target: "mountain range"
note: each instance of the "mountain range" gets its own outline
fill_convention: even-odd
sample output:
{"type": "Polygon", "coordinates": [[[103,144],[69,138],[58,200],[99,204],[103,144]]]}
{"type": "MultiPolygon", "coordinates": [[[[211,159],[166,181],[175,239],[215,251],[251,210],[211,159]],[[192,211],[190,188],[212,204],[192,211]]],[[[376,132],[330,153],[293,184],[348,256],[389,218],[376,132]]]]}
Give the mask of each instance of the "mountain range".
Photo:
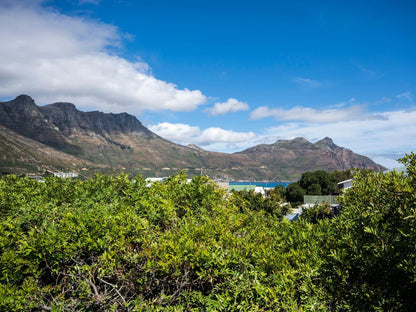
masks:
{"type": "Polygon", "coordinates": [[[272,144],[263,144],[232,154],[207,151],[194,145],[184,146],[169,141],[150,131],[135,117],[126,113],[117,114],[94,111],[84,112],[78,110],[74,104],[60,102],[39,107],[30,96],[21,95],[8,102],[0,102],[0,173],[39,174],[48,171],[75,171],[85,178],[100,172],[111,174],[126,172],[133,175],[140,174],[146,177],[168,176],[181,170],[186,171],[188,175],[206,174],[215,179],[222,180],[271,181],[292,181],[298,179],[303,172],[320,170],[333,171],[353,168],[368,169],[379,171],[387,169],[364,156],[356,154],[348,149],[337,146],[330,138],[325,138],[315,143],[310,142],[303,138],[296,138],[292,140],[279,140],[272,144]]]}

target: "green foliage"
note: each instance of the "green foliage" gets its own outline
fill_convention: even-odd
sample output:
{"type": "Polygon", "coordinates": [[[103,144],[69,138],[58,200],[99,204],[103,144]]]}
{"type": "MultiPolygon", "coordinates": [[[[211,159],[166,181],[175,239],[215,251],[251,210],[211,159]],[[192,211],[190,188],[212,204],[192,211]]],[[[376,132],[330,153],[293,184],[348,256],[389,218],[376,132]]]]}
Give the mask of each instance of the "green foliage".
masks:
{"type": "Polygon", "coordinates": [[[337,187],[334,179],[332,175],[327,172],[322,170],[320,170],[313,172],[307,172],[302,175],[299,181],[299,185],[305,190],[306,195],[328,195],[335,194],[337,187]]]}
{"type": "Polygon", "coordinates": [[[294,205],[298,205],[303,203],[304,197],[306,194],[305,190],[302,188],[298,182],[297,182],[289,184],[286,188],[286,197],[287,201],[294,205]]]}
{"type": "Polygon", "coordinates": [[[231,202],[235,204],[239,208],[240,212],[248,211],[252,211],[265,212],[265,213],[277,216],[281,218],[288,213],[290,209],[287,205],[283,205],[281,201],[280,194],[276,192],[268,192],[266,197],[259,193],[255,193],[253,190],[247,191],[237,191],[233,190],[232,193],[231,202]]]}
{"type": "Polygon", "coordinates": [[[315,205],[307,208],[303,208],[301,215],[301,218],[308,221],[309,222],[314,223],[318,223],[319,220],[330,218],[334,215],[331,211],[331,207],[328,203],[324,203],[320,205],[315,205]]]}
{"type": "MultiPolygon", "coordinates": [[[[229,194],[205,177],[197,176],[189,182],[182,173],[150,185],[140,176],[131,179],[126,174],[115,177],[100,175],[85,181],[72,181],[50,177],[43,183],[14,176],[0,177],[0,310],[5,311],[163,311],[377,311],[416,310],[413,297],[416,292],[416,194],[416,156],[411,154],[402,159],[408,167],[408,176],[397,173],[378,174],[361,171],[355,179],[354,186],[342,195],[343,210],[340,216],[324,220],[325,207],[309,211],[297,222],[290,222],[281,217],[287,212],[281,206],[282,197],[279,190],[271,192],[265,197],[250,192],[229,194]]],[[[287,193],[304,190],[294,183],[287,193]]]]}
{"type": "Polygon", "coordinates": [[[332,177],[335,183],[337,183],[350,179],[352,179],[354,175],[354,171],[356,170],[350,169],[342,171],[340,171],[336,170],[332,172],[329,173],[332,177]]]}
{"type": "Polygon", "coordinates": [[[349,189],[341,196],[342,210],[341,214],[329,231],[328,244],[324,249],[331,251],[323,253],[323,264],[320,270],[324,286],[328,295],[329,306],[332,310],[347,311],[355,310],[376,311],[412,311],[416,309],[414,298],[416,291],[416,251],[416,194],[415,171],[416,159],[414,154],[410,154],[402,160],[407,166],[408,176],[398,172],[376,173],[365,171],[360,172],[356,175],[353,187],[349,189]]]}
{"type": "Polygon", "coordinates": [[[287,200],[294,205],[298,205],[303,203],[303,197],[306,195],[336,195],[340,193],[337,187],[337,183],[339,178],[343,178],[351,175],[351,170],[339,172],[339,171],[331,173],[321,170],[313,172],[306,172],[302,174],[301,178],[298,182],[289,184],[286,188],[285,196],[287,200]]]}
{"type": "Polygon", "coordinates": [[[266,191],[266,195],[274,200],[274,201],[283,202],[286,200],[286,190],[284,186],[282,185],[278,185],[274,188],[266,191]]]}
{"type": "Polygon", "coordinates": [[[72,181],[50,177],[43,183],[11,176],[0,179],[0,203],[2,218],[0,224],[0,310],[26,311],[35,310],[202,310],[234,311],[249,310],[289,310],[297,307],[301,310],[324,306],[320,288],[311,282],[316,276],[319,262],[317,246],[314,242],[321,239],[323,233],[306,223],[293,224],[286,221],[280,221],[284,212],[275,194],[265,198],[250,193],[246,196],[228,195],[205,177],[196,177],[188,183],[185,175],[180,174],[148,186],[141,176],[130,179],[125,175],[113,177],[99,175],[86,181],[72,181]],[[238,198],[247,206],[237,206],[238,198]]]}

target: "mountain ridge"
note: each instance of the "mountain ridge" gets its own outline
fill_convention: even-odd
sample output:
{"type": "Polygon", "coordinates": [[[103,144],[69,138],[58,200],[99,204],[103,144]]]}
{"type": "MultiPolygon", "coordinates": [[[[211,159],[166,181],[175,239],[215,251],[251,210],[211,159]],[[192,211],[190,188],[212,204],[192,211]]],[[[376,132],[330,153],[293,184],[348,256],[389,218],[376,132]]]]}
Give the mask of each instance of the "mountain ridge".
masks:
{"type": "MultiPolygon", "coordinates": [[[[290,140],[279,140],[271,144],[262,144],[231,154],[207,151],[195,145],[183,146],[164,139],[143,126],[137,118],[127,113],[112,114],[97,111],[85,112],[78,110],[73,103],[59,102],[39,107],[29,95],[21,95],[8,102],[0,102],[0,125],[10,132],[3,132],[3,136],[8,135],[11,143],[14,133],[27,139],[38,142],[63,154],[59,154],[62,160],[67,153],[68,157],[76,157],[77,161],[72,161],[95,169],[87,172],[104,171],[115,173],[125,171],[134,174],[165,176],[184,169],[191,176],[200,173],[202,169],[213,178],[228,180],[295,180],[305,171],[325,170],[329,171],[355,168],[370,169],[379,171],[385,169],[367,157],[353,153],[352,151],[338,146],[328,137],[313,143],[301,137],[290,140]]],[[[9,158],[14,156],[9,153],[9,158]]],[[[0,168],[4,165],[0,162],[0,168]]]]}

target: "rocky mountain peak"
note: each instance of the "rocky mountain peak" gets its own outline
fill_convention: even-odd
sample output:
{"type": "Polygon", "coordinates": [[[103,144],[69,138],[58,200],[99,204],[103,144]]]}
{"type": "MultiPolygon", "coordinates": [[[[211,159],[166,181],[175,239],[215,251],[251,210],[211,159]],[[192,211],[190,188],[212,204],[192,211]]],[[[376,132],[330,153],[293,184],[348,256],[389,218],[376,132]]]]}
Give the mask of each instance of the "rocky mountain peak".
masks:
{"type": "Polygon", "coordinates": [[[278,140],[273,144],[271,145],[281,145],[292,144],[290,145],[297,144],[312,144],[309,141],[302,137],[296,137],[296,138],[289,140],[278,140]]]}
{"type": "Polygon", "coordinates": [[[333,141],[331,138],[327,137],[324,138],[315,143],[316,146],[321,146],[319,147],[327,148],[332,150],[338,147],[333,141]]]}
{"type": "Polygon", "coordinates": [[[336,170],[343,170],[353,168],[362,168],[380,171],[385,170],[385,168],[375,163],[367,157],[356,154],[350,150],[337,146],[331,139],[327,137],[313,144],[304,138],[299,137],[292,140],[280,140],[273,144],[263,144],[252,147],[236,154],[243,154],[250,158],[267,166],[271,166],[277,164],[283,168],[290,168],[287,170],[296,170],[300,172],[310,171],[310,169],[331,171],[336,170]]]}
{"type": "Polygon", "coordinates": [[[31,97],[26,95],[21,95],[8,102],[0,103],[0,124],[20,134],[38,141],[55,146],[62,146],[66,144],[66,140],[57,130],[55,126],[46,119],[39,108],[31,97]]]}
{"type": "Polygon", "coordinates": [[[75,105],[71,103],[65,102],[59,102],[55,103],[44,106],[44,107],[48,108],[46,107],[54,108],[58,110],[58,109],[69,113],[74,113],[77,111],[78,111],[75,105]]]}
{"type": "Polygon", "coordinates": [[[117,114],[109,113],[105,113],[97,111],[83,112],[78,110],[74,104],[70,103],[59,102],[40,107],[40,109],[45,117],[56,126],[67,136],[76,135],[76,133],[96,132],[101,133],[106,132],[107,134],[124,133],[128,134],[133,133],[143,136],[157,136],[144,127],[140,121],[135,117],[125,112],[117,114]]]}
{"type": "Polygon", "coordinates": [[[34,100],[30,96],[23,94],[18,96],[14,100],[17,105],[31,105],[35,104],[34,100]]]}
{"type": "Polygon", "coordinates": [[[302,137],[298,137],[294,138],[292,141],[291,139],[292,143],[310,143],[309,141],[302,137]]]}
{"type": "Polygon", "coordinates": [[[6,102],[2,103],[2,108],[8,113],[18,113],[22,114],[22,118],[29,114],[32,116],[36,115],[38,112],[38,108],[34,101],[30,96],[26,95],[20,95],[13,100],[6,102]]]}

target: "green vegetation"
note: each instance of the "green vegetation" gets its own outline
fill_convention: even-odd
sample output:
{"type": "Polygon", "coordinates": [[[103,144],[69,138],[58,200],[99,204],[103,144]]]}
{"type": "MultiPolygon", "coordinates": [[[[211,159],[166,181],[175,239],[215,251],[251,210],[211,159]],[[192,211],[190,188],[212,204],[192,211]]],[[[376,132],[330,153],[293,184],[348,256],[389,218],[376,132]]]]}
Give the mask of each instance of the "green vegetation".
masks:
{"type": "Polygon", "coordinates": [[[313,172],[307,172],[303,173],[299,181],[291,184],[287,186],[285,193],[286,200],[294,205],[299,205],[303,203],[304,197],[306,195],[339,195],[339,190],[337,187],[337,183],[351,178],[353,177],[353,170],[349,169],[351,170],[328,172],[321,170],[313,172]]]}
{"type": "Polygon", "coordinates": [[[249,192],[228,194],[205,177],[197,176],[188,184],[183,173],[148,186],[141,176],[130,179],[126,174],[115,177],[98,175],[92,179],[71,181],[50,177],[43,183],[14,176],[0,176],[0,310],[11,311],[66,310],[89,311],[393,311],[410,311],[416,309],[413,297],[416,291],[416,157],[413,153],[403,159],[409,174],[358,172],[353,187],[340,196],[343,205],[342,214],[331,219],[304,218],[297,222],[289,222],[282,217],[286,210],[280,206],[283,190],[276,188],[265,198],[249,192]]]}
{"type": "Polygon", "coordinates": [[[301,214],[301,218],[306,220],[309,222],[314,223],[318,223],[319,220],[322,220],[327,218],[331,218],[333,217],[333,213],[331,211],[331,207],[328,203],[324,203],[319,205],[319,204],[306,208],[303,209],[301,214]]]}
{"type": "Polygon", "coordinates": [[[267,196],[263,197],[263,195],[259,193],[255,193],[254,190],[244,191],[238,191],[232,190],[232,194],[231,201],[234,205],[240,209],[240,212],[251,211],[256,211],[263,212],[267,214],[276,216],[279,218],[281,218],[287,214],[290,210],[290,206],[286,205],[283,205],[283,200],[278,188],[267,192],[267,196]]]}

